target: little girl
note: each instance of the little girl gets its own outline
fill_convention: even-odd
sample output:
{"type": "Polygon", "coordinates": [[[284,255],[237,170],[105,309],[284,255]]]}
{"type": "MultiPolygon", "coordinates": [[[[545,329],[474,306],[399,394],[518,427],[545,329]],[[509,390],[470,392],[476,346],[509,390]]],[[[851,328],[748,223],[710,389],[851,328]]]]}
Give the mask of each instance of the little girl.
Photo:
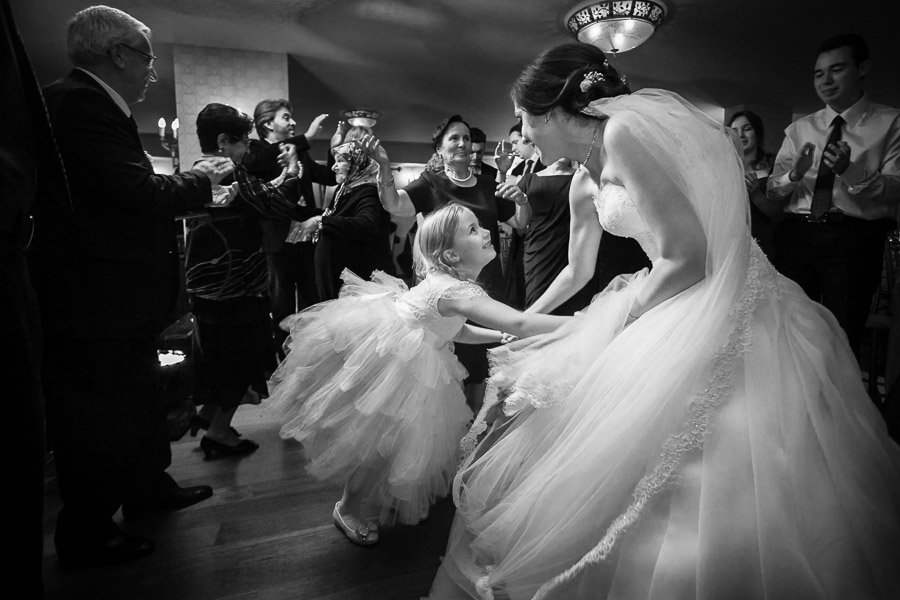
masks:
{"type": "Polygon", "coordinates": [[[414,524],[425,518],[433,501],[447,494],[459,461],[458,445],[473,415],[466,404],[462,384],[466,373],[452,352],[452,340],[468,343],[494,343],[504,341],[505,333],[464,324],[467,319],[522,337],[553,331],[570,317],[521,313],[488,297],[473,281],[495,255],[488,230],[481,227],[471,210],[451,203],[431,213],[421,224],[417,242],[422,282],[409,290],[402,281],[377,271],[368,282],[345,270],[339,299],[315,305],[285,320],[282,326],[290,330],[289,352],[270,380],[270,410],[282,420],[281,436],[302,442],[310,461],[307,471],[317,479],[345,486],[343,496],[332,511],[335,525],[355,544],[370,545],[379,541],[379,530],[363,515],[363,502],[380,509],[379,521],[414,524]]]}

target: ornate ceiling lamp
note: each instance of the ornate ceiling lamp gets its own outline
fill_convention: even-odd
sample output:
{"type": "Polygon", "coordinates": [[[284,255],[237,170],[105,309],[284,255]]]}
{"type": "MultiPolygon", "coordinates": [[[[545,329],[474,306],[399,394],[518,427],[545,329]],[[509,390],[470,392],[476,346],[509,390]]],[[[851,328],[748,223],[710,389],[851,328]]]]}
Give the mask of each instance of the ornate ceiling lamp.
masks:
{"type": "Polygon", "coordinates": [[[380,115],[380,113],[376,111],[365,109],[352,109],[344,112],[344,115],[348,123],[352,126],[366,127],[370,128],[375,126],[380,115]]]}
{"type": "Polygon", "coordinates": [[[662,22],[668,11],[662,0],[622,0],[612,1],[592,2],[580,5],[568,13],[566,19],[566,26],[569,31],[578,41],[595,45],[606,53],[616,54],[633,49],[648,39],[662,22]]]}

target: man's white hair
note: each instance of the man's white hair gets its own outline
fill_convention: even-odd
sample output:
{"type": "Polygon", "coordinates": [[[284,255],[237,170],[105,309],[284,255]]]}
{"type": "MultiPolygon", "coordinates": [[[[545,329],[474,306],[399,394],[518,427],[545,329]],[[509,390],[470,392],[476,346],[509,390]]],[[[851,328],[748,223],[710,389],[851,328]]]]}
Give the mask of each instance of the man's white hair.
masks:
{"type": "Polygon", "coordinates": [[[82,10],[75,14],[68,24],[67,31],[67,53],[74,66],[88,66],[102,61],[112,47],[117,44],[126,44],[132,47],[140,42],[143,33],[148,39],[152,33],[147,26],[123,11],[103,5],[97,5],[82,10]]]}

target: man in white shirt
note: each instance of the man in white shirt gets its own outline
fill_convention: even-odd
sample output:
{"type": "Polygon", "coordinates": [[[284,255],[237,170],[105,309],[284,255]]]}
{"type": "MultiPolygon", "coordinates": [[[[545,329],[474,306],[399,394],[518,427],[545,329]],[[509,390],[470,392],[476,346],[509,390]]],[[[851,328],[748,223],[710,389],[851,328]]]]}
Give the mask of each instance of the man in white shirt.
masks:
{"type": "Polygon", "coordinates": [[[900,110],[871,102],[862,89],[862,83],[871,66],[867,44],[859,35],[845,34],[825,41],[819,48],[814,71],[814,83],[817,93],[826,106],[822,110],[797,120],[786,129],[786,135],[767,185],[767,195],[771,200],[785,202],[786,218],[775,234],[775,264],[779,271],[797,282],[809,296],[831,310],[847,333],[852,349],[858,355],[873,295],[880,282],[885,238],[888,232],[896,227],[895,206],[900,199],[900,110]]]}

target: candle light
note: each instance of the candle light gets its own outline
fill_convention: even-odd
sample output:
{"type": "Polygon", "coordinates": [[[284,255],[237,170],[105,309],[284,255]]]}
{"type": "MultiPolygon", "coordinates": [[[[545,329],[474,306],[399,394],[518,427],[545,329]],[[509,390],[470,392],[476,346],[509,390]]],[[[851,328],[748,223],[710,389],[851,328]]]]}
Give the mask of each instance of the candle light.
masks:
{"type": "Polygon", "coordinates": [[[157,124],[159,129],[159,134],[160,138],[165,138],[165,131],[166,123],[165,119],[161,117],[159,119],[157,124]]]}
{"type": "Polygon", "coordinates": [[[172,121],[171,126],[172,130],[174,139],[176,139],[177,141],[178,135],[178,130],[180,126],[179,120],[177,117],[172,121]]]}

